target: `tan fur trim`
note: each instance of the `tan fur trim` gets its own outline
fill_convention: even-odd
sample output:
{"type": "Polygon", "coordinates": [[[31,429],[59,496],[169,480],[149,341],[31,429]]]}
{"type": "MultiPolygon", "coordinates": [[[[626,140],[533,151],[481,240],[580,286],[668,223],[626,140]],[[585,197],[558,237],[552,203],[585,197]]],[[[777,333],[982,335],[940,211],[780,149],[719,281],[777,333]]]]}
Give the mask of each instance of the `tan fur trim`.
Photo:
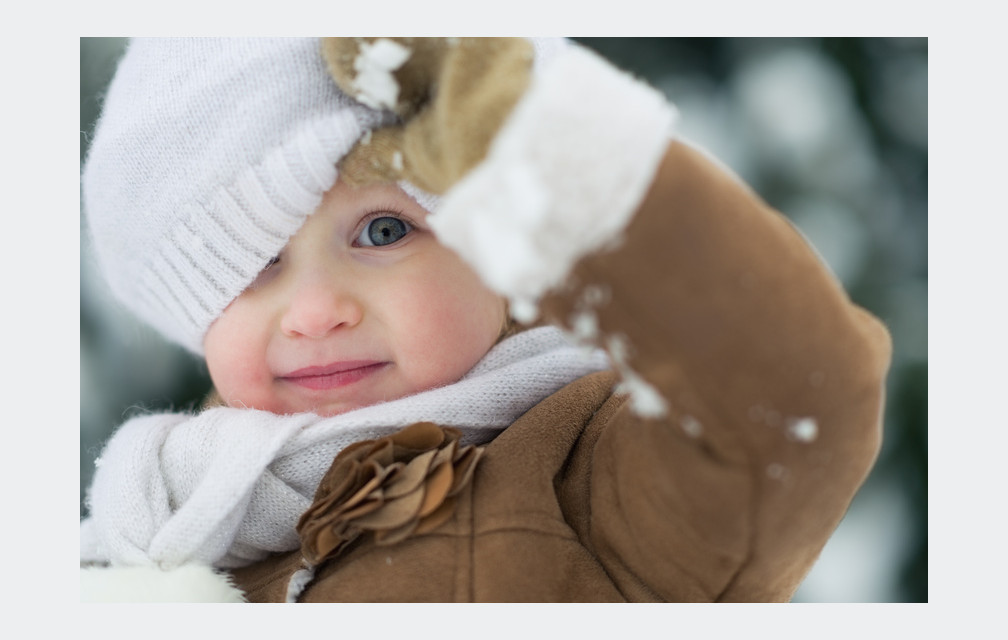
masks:
{"type": "MultiPolygon", "coordinates": [[[[492,140],[528,85],[534,54],[532,44],[524,38],[388,38],[409,50],[409,58],[392,73],[399,88],[394,109],[405,121],[404,125],[378,130],[357,144],[339,163],[340,174],[349,185],[406,180],[431,194],[442,194],[483,159],[492,140]]],[[[357,58],[376,39],[325,38],[322,45],[322,54],[335,81],[345,93],[360,98],[362,91],[357,82],[357,58]]]]}

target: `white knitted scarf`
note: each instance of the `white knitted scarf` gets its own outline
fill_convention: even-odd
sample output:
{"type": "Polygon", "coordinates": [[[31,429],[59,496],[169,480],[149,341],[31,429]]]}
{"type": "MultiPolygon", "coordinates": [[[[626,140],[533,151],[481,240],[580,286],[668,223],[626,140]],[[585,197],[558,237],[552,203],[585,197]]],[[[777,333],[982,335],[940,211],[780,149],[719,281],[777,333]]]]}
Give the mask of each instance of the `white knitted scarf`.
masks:
{"type": "Polygon", "coordinates": [[[158,414],[135,418],[124,424],[108,442],[99,460],[89,495],[90,517],[81,523],[81,561],[129,565],[155,565],[167,570],[193,562],[231,569],[262,559],[271,553],[294,550],[301,545],[294,527],[312,500],[316,487],[337,453],[352,442],[386,436],[409,424],[425,420],[462,429],[464,443],[486,443],[543,399],[575,379],[609,367],[605,354],[574,345],[557,328],[545,327],[522,332],[498,344],[461,380],[451,385],[328,418],[311,414],[279,415],[247,409],[215,408],[197,414],[158,414]]]}

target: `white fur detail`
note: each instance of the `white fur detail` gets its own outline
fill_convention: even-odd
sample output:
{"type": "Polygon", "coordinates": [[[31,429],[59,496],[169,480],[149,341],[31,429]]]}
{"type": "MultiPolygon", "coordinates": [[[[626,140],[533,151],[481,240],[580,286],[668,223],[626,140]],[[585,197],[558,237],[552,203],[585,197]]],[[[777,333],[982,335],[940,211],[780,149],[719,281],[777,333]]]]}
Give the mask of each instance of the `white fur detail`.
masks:
{"type": "Polygon", "coordinates": [[[508,297],[525,322],[535,315],[535,302],[546,292],[561,284],[578,258],[616,243],[644,196],[670,139],[676,111],[659,92],[622,72],[584,48],[572,45],[543,67],[494,140],[485,160],[444,195],[440,208],[427,219],[438,238],[468,261],[491,289],[508,297]]]}
{"type": "Polygon", "coordinates": [[[232,584],[227,576],[216,572],[208,565],[188,564],[171,570],[165,570],[152,566],[116,567],[91,567],[81,568],[80,575],[81,602],[246,602],[243,593],[232,584]]]}
{"type": "Polygon", "coordinates": [[[305,588],[314,578],[314,569],[311,567],[305,567],[295,572],[292,576],[289,582],[285,600],[288,603],[296,603],[298,598],[305,588]]]}

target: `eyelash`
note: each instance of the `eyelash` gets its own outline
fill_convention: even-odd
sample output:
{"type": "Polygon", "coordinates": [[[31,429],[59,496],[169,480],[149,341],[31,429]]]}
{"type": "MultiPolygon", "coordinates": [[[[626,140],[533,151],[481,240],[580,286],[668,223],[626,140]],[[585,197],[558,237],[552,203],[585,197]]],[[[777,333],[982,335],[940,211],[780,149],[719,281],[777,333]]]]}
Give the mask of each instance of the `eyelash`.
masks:
{"type": "MultiPolygon", "coordinates": [[[[386,217],[391,217],[396,218],[404,222],[412,228],[411,232],[417,230],[417,224],[408,216],[396,208],[391,206],[387,207],[377,208],[363,217],[356,227],[353,235],[352,246],[359,247],[357,243],[357,239],[370,222],[379,218],[386,217]]],[[[262,269],[259,275],[251,286],[254,288],[263,278],[265,273],[281,261],[281,255],[279,254],[270,259],[262,269]]]]}

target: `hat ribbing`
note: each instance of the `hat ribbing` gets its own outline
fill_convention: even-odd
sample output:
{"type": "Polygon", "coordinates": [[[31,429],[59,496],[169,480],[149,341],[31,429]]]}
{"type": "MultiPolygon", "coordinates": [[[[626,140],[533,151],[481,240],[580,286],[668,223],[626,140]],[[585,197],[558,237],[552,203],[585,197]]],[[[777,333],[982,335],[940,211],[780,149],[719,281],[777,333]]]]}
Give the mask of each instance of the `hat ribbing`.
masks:
{"type": "MultiPolygon", "coordinates": [[[[110,85],[82,173],[82,202],[99,265],[117,300],[166,337],[197,354],[203,354],[203,337],[213,321],[252,281],[273,256],[277,255],[336,181],[336,164],[366,131],[394,123],[394,115],[361,105],[340,91],[329,75],[316,38],[156,38],[132,39],[110,85]]],[[[568,45],[563,39],[533,39],[537,65],[568,45]]],[[[403,182],[403,189],[427,210],[434,210],[439,199],[403,182]]]]}
{"type": "Polygon", "coordinates": [[[212,322],[284,246],[336,180],[336,163],[366,130],[391,122],[391,117],[358,104],[340,92],[328,76],[316,39],[140,39],[131,41],[109,89],[82,176],[83,203],[99,264],[116,297],[147,323],[191,351],[202,354],[202,338],[212,322]]]}

